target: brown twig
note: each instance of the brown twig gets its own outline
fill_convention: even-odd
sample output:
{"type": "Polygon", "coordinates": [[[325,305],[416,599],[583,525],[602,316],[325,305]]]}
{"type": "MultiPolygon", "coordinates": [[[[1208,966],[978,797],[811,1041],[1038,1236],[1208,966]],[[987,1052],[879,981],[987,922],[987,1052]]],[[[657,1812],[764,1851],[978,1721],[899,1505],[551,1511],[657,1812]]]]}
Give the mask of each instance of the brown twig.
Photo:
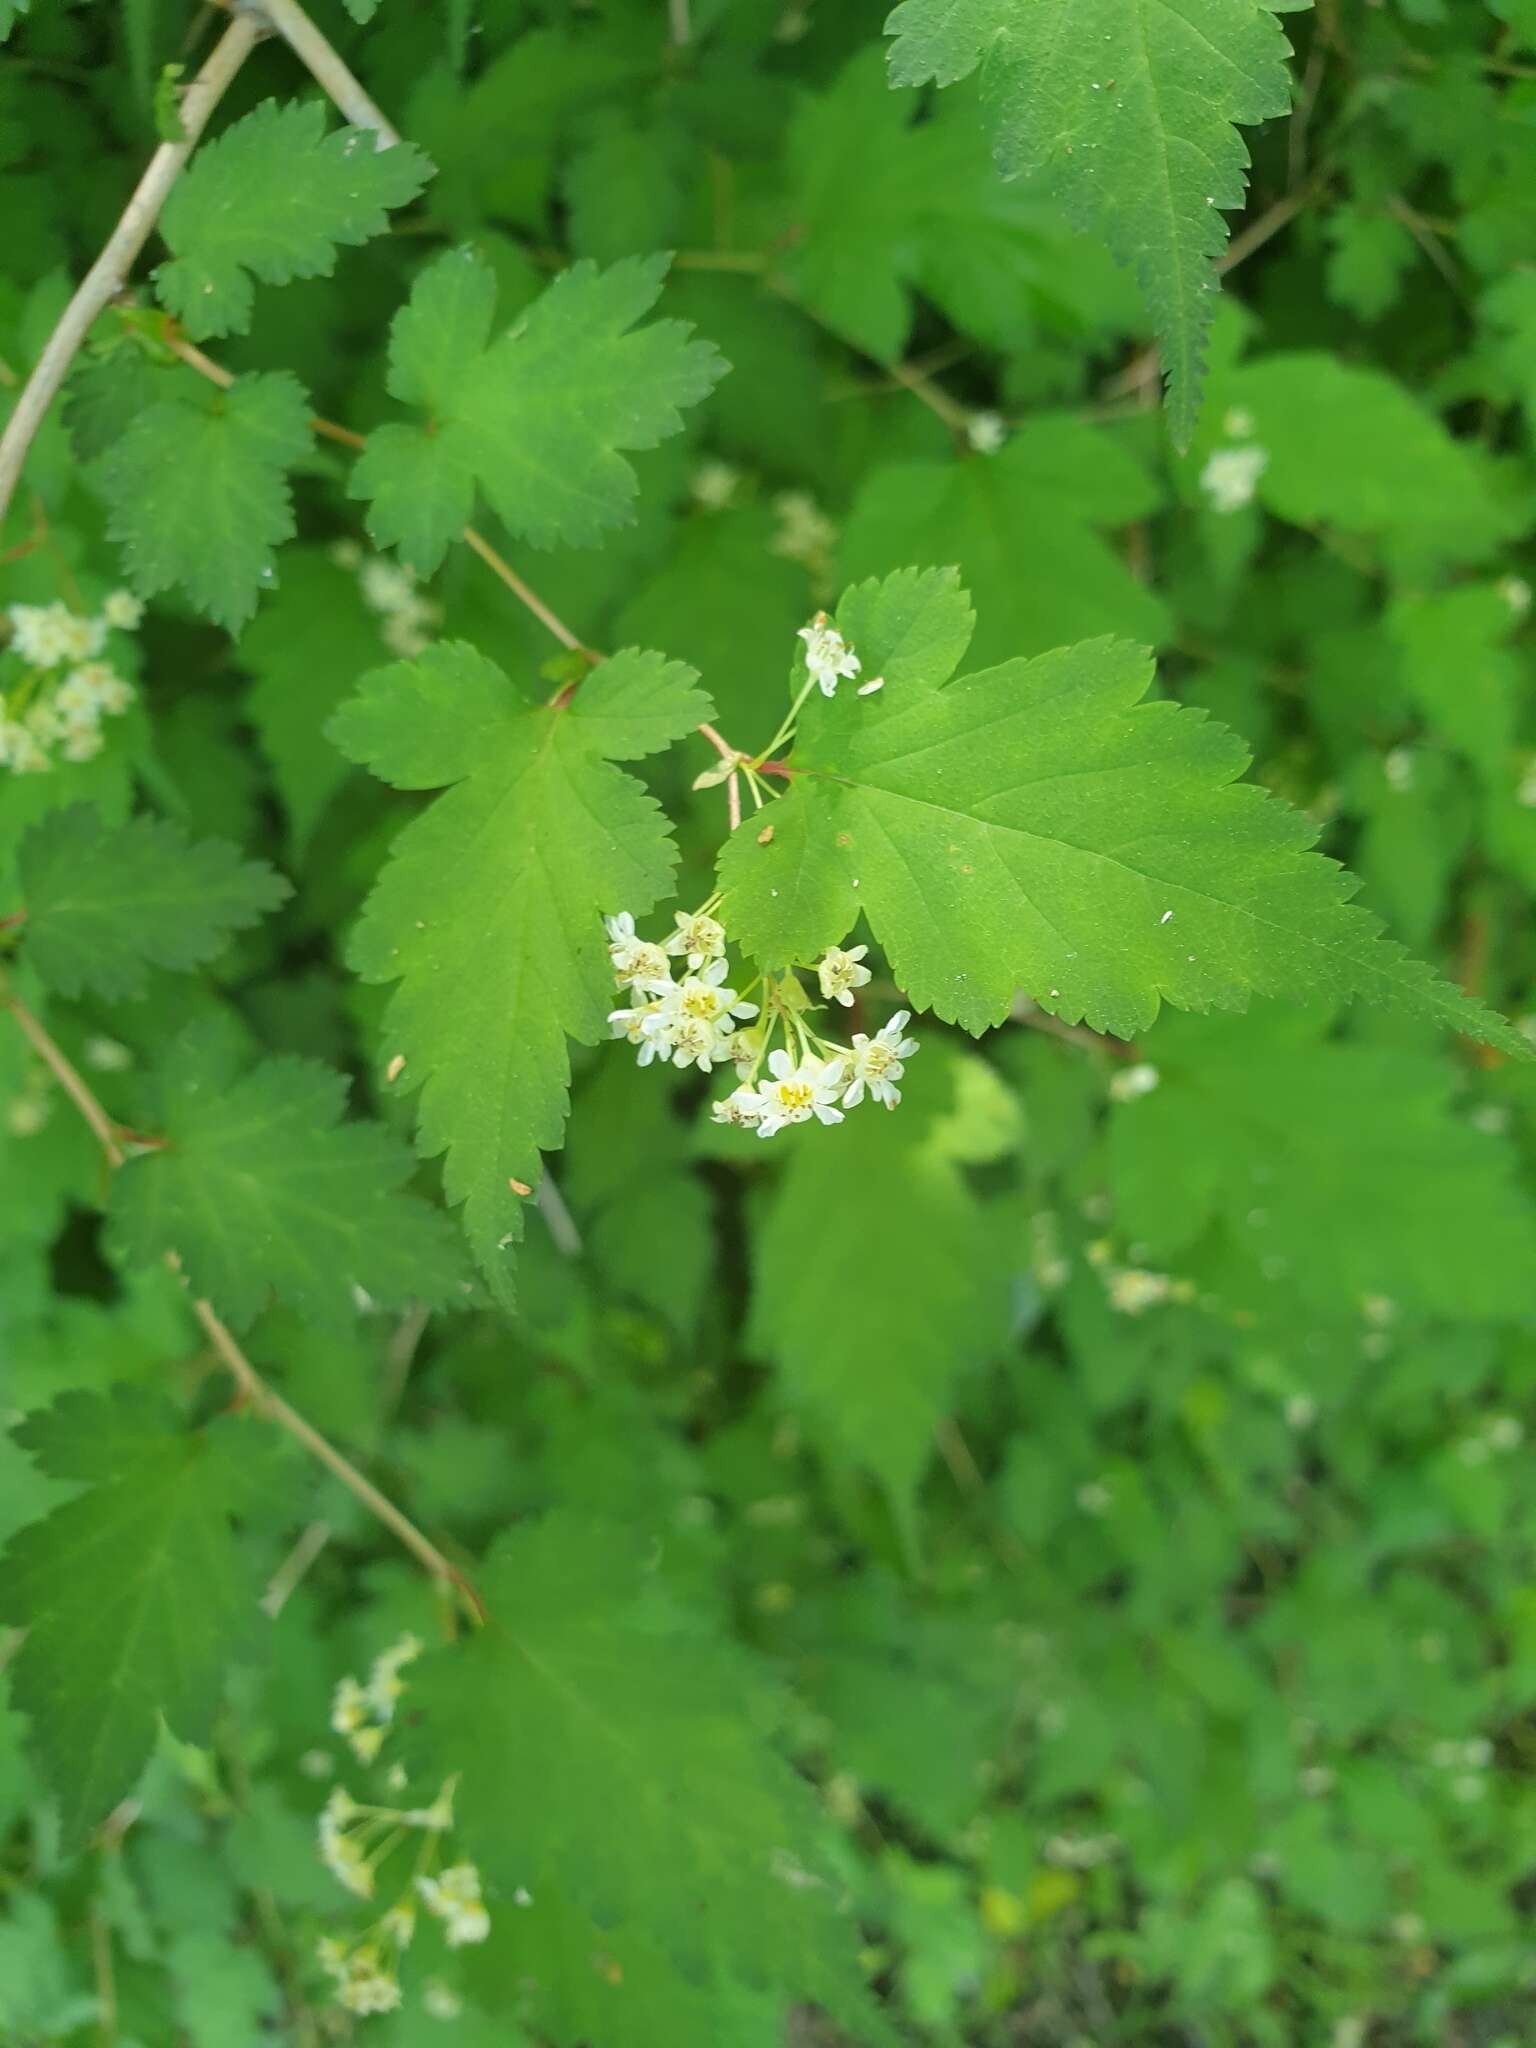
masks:
{"type": "MultiPolygon", "coordinates": [[[[192,1296],[192,1311],[253,1411],[278,1424],[320,1462],[420,1561],[432,1576],[462,1593],[477,1616],[483,1619],[485,1608],[473,1584],[409,1519],[262,1378],[209,1301],[192,1296]]],[[[110,1167],[115,1171],[126,1162],[116,1127],[82,1076],[28,1006],[11,991],[4,991],[0,1001],[68,1095],[97,1140],[110,1167]]],[[[181,1278],[180,1259],[171,1251],[166,1261],[181,1278]]]]}
{"type": "Polygon", "coordinates": [[[1017,1022],[1058,1040],[1084,1049],[1108,1053],[1112,1058],[1135,1061],[1141,1058],[1140,1049],[1132,1042],[1095,1032],[1085,1027],[1066,1023],[1025,998],[1019,1002],[1011,1013],[1011,1021],[1017,1022]]]}
{"type": "Polygon", "coordinates": [[[156,150],[115,228],[50,334],[0,439],[0,523],[9,508],[28,449],[92,324],[121,290],[208,118],[263,31],[257,17],[243,13],[232,20],[181,100],[182,141],[164,143],[156,150]]]}
{"type": "Polygon", "coordinates": [[[257,0],[258,12],[286,42],[350,123],[375,132],[379,150],[395,146],[401,138],[297,0],[257,0]]]}

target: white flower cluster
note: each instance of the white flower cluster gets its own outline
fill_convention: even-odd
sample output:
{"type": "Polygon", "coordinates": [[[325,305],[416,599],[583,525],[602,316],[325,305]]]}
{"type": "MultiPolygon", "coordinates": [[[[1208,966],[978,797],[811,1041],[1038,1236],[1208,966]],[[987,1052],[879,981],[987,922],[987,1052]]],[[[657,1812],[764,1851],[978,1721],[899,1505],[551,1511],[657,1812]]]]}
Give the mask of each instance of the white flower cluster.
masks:
{"type": "Polygon", "coordinates": [[[442,617],[441,606],[421,593],[415,573],[404,565],[377,554],[367,554],[355,541],[340,540],[331,547],[331,558],[341,567],[356,574],[365,604],[381,618],[381,635],[387,648],[399,658],[408,659],[420,655],[430,643],[442,617]]]}
{"type": "MultiPolygon", "coordinates": [[[[717,1066],[734,1066],[739,1086],[712,1106],[716,1121],[754,1130],[766,1139],[793,1122],[836,1124],[868,1097],[889,1109],[898,1105],[905,1062],[919,1050],[917,1040],[904,1035],[911,1013],[900,1010],[874,1037],[860,1031],[845,1045],[810,1029],[805,1014],[816,1006],[796,974],[761,978],[762,1002],[748,1000],[759,983],[742,992],[726,984],[728,935],[717,917],[718,895],[696,911],[676,913],[673,933],[660,943],[643,938],[628,911],[605,920],[616,983],[632,1000],[609,1014],[614,1035],[633,1044],[642,1067],[657,1061],[709,1073],[717,1066]],[[674,980],[674,961],[685,970],[674,980]]],[[[813,966],[823,1000],[848,1008],[871,978],[863,945],[848,949],[830,947],[813,966]]]]}
{"type": "Polygon", "coordinates": [[[102,717],[122,715],[133,699],[133,688],[101,654],[112,631],[132,633],[141,621],[143,606],[130,592],[118,590],[107,597],[99,614],[87,617],[58,602],[47,605],[14,604],[5,609],[9,652],[19,659],[26,672],[0,699],[0,764],[17,774],[46,772],[54,766],[54,748],[66,763],[87,762],[102,750],[102,717]]]}
{"type": "Polygon", "coordinates": [[[360,1761],[371,1764],[376,1758],[405,1685],[399,1672],[421,1653],[422,1645],[417,1637],[407,1633],[373,1662],[366,1685],[349,1676],[340,1679],[333,1696],[330,1726],[344,1737],[360,1761]]]}
{"type": "MultiPolygon", "coordinates": [[[[361,1801],[340,1784],[332,1790],[316,1822],[319,1858],[338,1883],[355,1897],[371,1900],[377,1891],[380,1867],[413,1832],[423,1839],[413,1872],[391,1905],[353,1942],[326,1936],[318,1943],[317,1956],[334,1984],[337,2004],[358,2015],[392,2011],[402,2003],[398,1961],[415,1936],[419,1905],[440,1924],[450,1948],[482,1943],[491,1930],[477,1866],[462,1860],[437,1870],[444,1839],[453,1828],[455,1779],[450,1778],[426,1806],[408,1807],[361,1801]]],[[[407,1633],[375,1659],[365,1683],[345,1676],[333,1696],[331,1724],[363,1763],[374,1763],[407,1684],[401,1671],[421,1653],[421,1641],[407,1633]]],[[[398,1764],[387,1775],[387,1784],[398,1789],[408,1781],[398,1764]]],[[[439,2007],[453,2000],[451,1988],[438,1984],[433,1998],[439,2007]]]]}
{"type": "Polygon", "coordinates": [[[415,1879],[415,1886],[428,1912],[443,1922],[448,1946],[455,1947],[482,1943],[490,1931],[489,1913],[482,1902],[479,1872],[473,1863],[463,1862],[445,1869],[439,1876],[421,1875],[415,1879]]]}
{"type": "Polygon", "coordinates": [[[1170,1303],[1190,1304],[1196,1297],[1192,1282],[1137,1266],[1121,1266],[1114,1262],[1112,1246],[1106,1238],[1088,1245],[1088,1262],[1100,1271],[1111,1307],[1119,1313],[1137,1317],[1150,1309],[1170,1303]]]}
{"type": "Polygon", "coordinates": [[[807,493],[787,490],[774,498],[773,509],[778,525],[769,549],[773,554],[800,563],[810,575],[813,590],[819,596],[831,591],[834,553],[838,538],[838,529],[807,493]]]}

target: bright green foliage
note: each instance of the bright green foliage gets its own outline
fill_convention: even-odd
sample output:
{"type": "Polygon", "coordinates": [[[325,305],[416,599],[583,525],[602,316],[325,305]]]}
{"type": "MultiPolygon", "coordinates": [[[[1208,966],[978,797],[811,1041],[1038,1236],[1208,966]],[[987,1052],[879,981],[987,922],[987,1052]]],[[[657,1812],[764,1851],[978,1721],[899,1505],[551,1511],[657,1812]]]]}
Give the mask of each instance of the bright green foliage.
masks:
{"type": "Polygon", "coordinates": [[[870,48],[851,61],[830,91],[805,106],[789,137],[797,237],[785,268],[797,291],[832,330],[883,362],[899,358],[912,324],[911,293],[920,290],[997,347],[1016,346],[1030,335],[1035,316],[1042,240],[1053,224],[1026,188],[999,182],[973,109],[942,107],[935,118],[915,123],[916,103],[889,90],[878,50],[870,48]]]}
{"type": "Polygon", "coordinates": [[[144,816],[120,827],[107,826],[93,807],[81,805],[51,813],[21,841],[18,870],[26,917],[27,957],[45,981],[60,994],[74,997],[85,987],[111,1000],[143,994],[149,966],[188,971],[217,954],[231,932],[246,928],[287,898],[289,885],[263,862],[245,862],[231,844],[214,838],[191,843],[177,826],[144,816]]]}
{"type": "Polygon", "coordinates": [[[562,700],[536,707],[469,647],[447,645],[366,678],[358,696],[338,712],[331,729],[341,749],[399,788],[450,790],[405,829],[367,905],[351,953],[364,980],[399,983],[383,1028],[385,1057],[404,1059],[403,1085],[420,1089],[419,1144],[426,1157],[445,1154],[444,1183],[451,1202],[464,1205],[470,1245],[492,1283],[505,1292],[508,1249],[521,1233],[523,1200],[511,1183],[537,1184],[542,1152],[558,1146],[566,1117],[569,1036],[591,1044],[606,1034],[606,1015],[616,1004],[601,918],[625,909],[643,915],[666,890],[675,857],[663,815],[639,782],[613,765],[665,748],[711,712],[692,670],[657,655],[628,651],[603,664],[562,700]]]}
{"type": "Polygon", "coordinates": [[[1408,391],[1390,379],[1319,354],[1273,355],[1245,365],[1224,388],[1224,430],[1241,445],[1260,445],[1269,458],[1258,480],[1259,497],[1277,516],[1308,528],[1322,522],[1348,532],[1381,536],[1414,572],[1420,565],[1484,559],[1511,530],[1515,514],[1501,502],[1492,474],[1476,447],[1457,441],[1408,391]]]}
{"type": "Polygon", "coordinates": [[[110,508],[110,534],[121,546],[124,567],[137,592],[148,598],[179,584],[194,605],[218,623],[236,629],[254,611],[258,589],[273,579],[273,549],[295,531],[286,474],[311,446],[307,400],[300,384],[286,373],[264,373],[239,379],[227,392],[203,391],[162,401],[136,417],[102,461],[101,478],[110,508]]]}
{"type": "Polygon", "coordinates": [[[144,1261],[174,1250],[192,1288],[238,1327],[249,1323],[272,1292],[306,1318],[340,1326],[357,1313],[356,1289],[386,1308],[418,1299],[435,1307],[461,1298],[459,1266],[443,1218],[400,1188],[410,1172],[409,1155],[392,1136],[373,1124],[340,1121],[346,1096],[345,1079],[315,1062],[276,1058],[242,1074],[220,1034],[193,1030],[176,1042],[146,1104],[166,1145],[129,1161],[116,1178],[111,1203],[111,1230],[125,1257],[144,1261]]]}
{"type": "Polygon", "coordinates": [[[753,1688],[749,1671],[651,1585],[612,1525],[557,1515],[501,1541],[487,1562],[483,1588],[492,1619],[461,1657],[439,1659],[412,1692],[424,1718],[418,1749],[433,1770],[462,1769],[458,1801],[464,1839],[488,1873],[509,1891],[556,1886],[598,1921],[636,1927],[657,1944],[686,1976],[714,1972],[812,1999],[857,2026],[862,2040],[884,2039],[862,1992],[853,1925],[839,1910],[814,1803],[793,1771],[765,1743],[772,1703],[753,1688]]]}
{"type": "Polygon", "coordinates": [[[945,588],[938,572],[905,575],[853,588],[838,611],[840,630],[887,686],[873,699],[843,696],[806,722],[792,795],[777,808],[769,846],[747,824],[721,855],[728,921],[750,951],[770,968],[813,957],[865,915],[913,1003],[976,1032],[1003,1019],[1018,987],[1051,1012],[1127,1038],[1150,1025],[1163,1001],[1182,1008],[1242,1007],[1253,993],[1365,994],[1517,1048],[1519,1037],[1380,936],[1378,922],[1348,903],[1348,882],[1312,852],[1312,822],[1237,780],[1247,752],[1224,728],[1164,702],[1143,703],[1152,667],[1137,649],[1104,640],[947,682],[956,656],[913,655],[907,593],[945,588]]]}
{"type": "MultiPolygon", "coordinates": [[[[19,2047],[376,2048],[1018,2048],[1512,2048],[1530,2033],[1536,1488],[1536,1062],[1534,0],[908,0],[895,17],[821,0],[555,5],[305,0],[405,149],[347,135],[292,43],[261,37],[31,440],[0,540],[0,2040],[19,2047]],[[727,981],[763,1018],[711,1041],[688,955],[717,947],[727,981]],[[862,665],[800,706],[811,630],[832,607],[862,665]],[[485,1904],[449,1932],[412,1879],[468,1863],[485,1904]],[[373,1897],[347,1889],[342,1793],[361,1802],[373,1897]],[[344,1676],[381,1697],[398,1662],[399,1705],[359,1742],[344,1676]],[[790,1045],[838,1068],[750,1094],[790,1045]],[[202,1300],[283,1402],[261,1399],[202,1300]],[[809,1120],[760,1137],[763,1101],[809,1120]]],[[[0,1],[1,422],[227,24],[195,0],[0,1]]]]}
{"type": "Polygon", "coordinates": [[[1189,1021],[1162,1035],[1159,1085],[1149,1097],[1117,1108],[1110,1135],[1121,1230],[1144,1246],[1149,1263],[1178,1265],[1214,1237],[1250,1307],[1274,1297],[1277,1285],[1322,1312],[1347,1313],[1368,1298],[1383,1298],[1404,1314],[1495,1320],[1528,1315],[1536,1304],[1536,1227],[1516,1186],[1509,1146],[1452,1114],[1443,1070],[1423,1056],[1299,1039],[1295,1033],[1189,1021]]]}
{"type": "Polygon", "coordinates": [[[907,1078],[901,1111],[852,1117],[838,1144],[798,1143],[757,1236],[752,1339],[778,1364],[787,1396],[837,1462],[876,1474],[905,1518],[962,1371],[983,1363],[1006,1324],[1007,1301],[995,1223],[942,1149],[923,1112],[943,1094],[934,1076],[907,1078]]]}
{"type": "Polygon", "coordinates": [[[249,715],[268,760],[296,845],[307,843],[333,795],[349,776],[348,764],[322,737],[327,718],[350,690],[356,678],[379,659],[384,646],[377,619],[370,616],[353,578],[318,549],[294,548],[284,555],[281,581],[239,638],[239,661],[255,678],[247,699],[249,715]]]}
{"type": "Polygon", "coordinates": [[[1037,174],[1059,193],[1072,214],[1137,270],[1161,344],[1170,390],[1170,424],[1176,441],[1187,444],[1196,422],[1216,260],[1226,240],[1220,213],[1243,205],[1249,157],[1233,125],[1259,123],[1289,110],[1288,47],[1265,0],[953,0],[902,0],[889,17],[891,79],[894,85],[950,84],[982,66],[984,87],[996,110],[998,163],[1004,175],[1037,174]]]}
{"type": "Polygon", "coordinates": [[[194,339],[247,331],[251,321],[254,279],[273,285],[330,273],[338,246],[360,244],[385,230],[388,212],[417,197],[432,171],[426,159],[408,144],[380,150],[371,132],[346,127],[327,135],[322,104],[266,101],[199,152],[187,176],[175,186],[160,221],[160,232],[174,259],[156,272],[156,293],[194,339]]]}
{"type": "Polygon", "coordinates": [[[369,530],[380,545],[395,545],[416,570],[429,574],[470,516],[477,482],[495,513],[512,532],[544,548],[559,542],[586,544],[633,517],[635,474],[620,452],[650,448],[681,428],[681,409],[702,401],[726,368],[714,350],[675,320],[634,328],[659,297],[667,266],[664,258],[627,259],[602,272],[587,262],[571,266],[512,328],[493,341],[494,274],[468,249],[446,253],[422,273],[391,331],[389,386],[394,396],[429,413],[426,426],[389,425],[374,432],[353,476],[353,492],[370,503],[369,530]]]}
{"type": "Polygon", "coordinates": [[[896,462],[872,470],[850,512],[840,554],[840,568],[850,580],[885,573],[892,563],[940,561],[956,564],[979,613],[972,659],[979,665],[1045,651],[1109,630],[1149,644],[1160,644],[1169,632],[1166,606],[1132,572],[1115,546],[1099,531],[1143,518],[1155,508],[1158,494],[1148,473],[1125,450],[1077,420],[1043,415],[1025,424],[1000,451],[961,462],[896,462]]]}
{"type": "Polygon", "coordinates": [[[207,1741],[228,1661],[253,1631],[256,1589],[232,1534],[230,1518],[259,1498],[267,1460],[252,1460],[248,1426],[226,1425],[200,1431],[181,1430],[169,1408],[122,1392],[115,1398],[71,1393],[21,1428],[18,1436],[53,1477],[89,1482],[86,1490],[15,1536],[0,1559],[0,1613],[28,1632],[12,1667],[13,1697],[30,1722],[30,1740],[58,1806],[65,1840],[73,1847],[130,1792],[151,1750],[161,1715],[184,1741],[207,1741]]]}
{"type": "Polygon", "coordinates": [[[7,36],[18,20],[28,12],[31,0],[0,0],[0,38],[7,36]]]}

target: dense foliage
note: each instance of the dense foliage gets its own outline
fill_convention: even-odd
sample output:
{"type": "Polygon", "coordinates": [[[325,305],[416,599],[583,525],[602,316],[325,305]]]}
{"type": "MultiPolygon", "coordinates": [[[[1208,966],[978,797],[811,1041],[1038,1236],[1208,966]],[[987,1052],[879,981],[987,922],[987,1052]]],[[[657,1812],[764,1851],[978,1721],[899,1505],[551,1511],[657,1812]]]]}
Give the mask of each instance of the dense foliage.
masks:
{"type": "Polygon", "coordinates": [[[753,2048],[812,2042],[1239,2048],[1529,2041],[1536,1875],[1536,1334],[1533,572],[1536,472],[1536,3],[1474,0],[904,0],[887,19],[841,0],[0,1],[0,422],[0,765],[0,2038],[6,2045],[753,2048]],[[146,162],[159,225],[117,264],[119,223],[146,162]]]}

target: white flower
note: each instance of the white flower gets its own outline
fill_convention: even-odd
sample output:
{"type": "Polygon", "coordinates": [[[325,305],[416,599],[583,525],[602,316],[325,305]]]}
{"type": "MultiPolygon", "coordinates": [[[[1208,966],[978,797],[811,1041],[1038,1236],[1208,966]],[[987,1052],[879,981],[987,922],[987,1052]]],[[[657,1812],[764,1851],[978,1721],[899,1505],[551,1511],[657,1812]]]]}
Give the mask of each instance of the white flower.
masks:
{"type": "Polygon", "coordinates": [[[1530,584],[1522,578],[1511,575],[1502,579],[1498,587],[1500,595],[1515,617],[1523,617],[1530,609],[1532,601],[1532,590],[1530,584]]]}
{"type": "Polygon", "coordinates": [[[622,912],[605,920],[616,985],[630,985],[637,993],[654,993],[671,987],[671,969],[666,952],[661,945],[639,938],[632,913],[622,912]]]}
{"type": "Polygon", "coordinates": [[[992,411],[982,411],[972,414],[967,424],[966,434],[969,445],[976,453],[989,454],[997,452],[1004,444],[1008,436],[1007,421],[999,414],[992,411]]]}
{"type": "Polygon", "coordinates": [[[405,1688],[399,1674],[402,1668],[421,1654],[423,1645],[414,1634],[406,1633],[376,1658],[371,1668],[366,1691],[367,1703],[376,1719],[387,1723],[393,1717],[395,1706],[405,1688]]]}
{"type": "Polygon", "coordinates": [[[0,761],[18,774],[45,772],[52,768],[53,763],[46,749],[27,726],[15,721],[0,721],[0,761]]]}
{"type": "Polygon", "coordinates": [[[96,712],[117,715],[125,711],[134,694],[132,687],[106,662],[88,660],[75,668],[57,694],[60,703],[89,706],[96,712]]]}
{"type": "Polygon", "coordinates": [[[69,728],[67,722],[61,715],[54,700],[46,697],[35,704],[26,712],[24,722],[27,729],[41,745],[47,746],[59,740],[69,728]]]}
{"type": "Polygon", "coordinates": [[[376,611],[387,614],[408,609],[417,602],[414,578],[406,569],[381,556],[372,556],[362,565],[359,580],[365,602],[376,611]]]}
{"type": "Polygon", "coordinates": [[[345,1789],[337,1786],[321,1811],[317,1824],[317,1837],[321,1859],[329,1871],[346,1890],[361,1898],[371,1898],[374,1888],[373,1872],[360,1841],[348,1831],[350,1823],[358,1817],[359,1809],[345,1789]]]}
{"type": "Polygon", "coordinates": [[[919,1050],[918,1040],[902,1036],[911,1014],[904,1010],[896,1013],[874,1038],[858,1033],[839,1070],[847,1084],[841,1099],[845,1108],[857,1107],[867,1091],[873,1100],[883,1103],[887,1109],[894,1108],[901,1099],[898,1085],[904,1073],[904,1062],[919,1050]]]}
{"type": "Polygon", "coordinates": [[[779,526],[770,547],[774,554],[814,567],[820,566],[837,539],[837,529],[807,493],[790,491],[779,494],[772,502],[779,526]]]}
{"type": "Polygon", "coordinates": [[[1269,464],[1269,452],[1257,444],[1219,449],[1210,456],[1200,476],[1200,487],[1219,514],[1232,514],[1249,504],[1254,497],[1259,479],[1269,464]]]}
{"type": "Polygon", "coordinates": [[[762,1036],[760,1029],[749,1029],[733,1031],[723,1049],[722,1057],[734,1063],[738,1076],[743,1080],[749,1080],[758,1066],[761,1054],[762,1036]]]}
{"type": "Polygon", "coordinates": [[[718,459],[710,459],[699,464],[692,473],[689,486],[694,499],[706,510],[721,511],[729,506],[741,480],[741,473],[731,465],[718,459]]]}
{"type": "Polygon", "coordinates": [[[658,999],[652,998],[632,1007],[614,1010],[608,1017],[614,1036],[625,1038],[636,1048],[638,1063],[642,1068],[669,1054],[671,1049],[671,1024],[663,1014],[663,1003],[658,999]]]}
{"type": "Polygon", "coordinates": [[[696,971],[708,962],[721,958],[726,950],[726,930],[716,919],[701,912],[677,912],[675,916],[675,929],[665,942],[664,950],[667,955],[685,955],[689,969],[696,971]]]}
{"type": "Polygon", "coordinates": [[[726,961],[722,958],[712,960],[697,973],[686,976],[682,982],[669,987],[659,1002],[660,1019],[653,1029],[668,1028],[676,1030],[688,1022],[708,1025],[722,1039],[729,1040],[735,1030],[735,1020],[756,1017],[759,1006],[739,997],[736,990],[723,984],[728,968],[726,961]]]}
{"type": "Polygon", "coordinates": [[[333,1694],[330,1722],[333,1731],[347,1737],[366,1724],[368,1717],[368,1701],[363,1689],[355,1678],[347,1675],[338,1681],[333,1694]]]}
{"type": "Polygon", "coordinates": [[[718,1027],[699,1018],[683,1016],[675,1019],[665,1027],[673,1065],[682,1070],[696,1065],[700,1072],[709,1073],[716,1063],[728,1058],[728,1036],[722,1034],[718,1027]]]}
{"type": "Polygon", "coordinates": [[[1132,1268],[1116,1269],[1109,1278],[1108,1287],[1111,1304],[1120,1313],[1139,1315],[1149,1308],[1167,1302],[1173,1295],[1173,1284],[1168,1275],[1132,1268]]]}
{"type": "Polygon", "coordinates": [[[73,671],[54,693],[53,703],[67,724],[76,726],[96,724],[100,716],[100,708],[95,688],[84,669],[73,671]]]}
{"type": "Polygon", "coordinates": [[[333,1697],[330,1725],[334,1731],[344,1737],[356,1756],[365,1763],[371,1763],[377,1756],[384,1738],[385,1728],[373,1724],[373,1706],[368,1694],[355,1678],[348,1676],[338,1682],[333,1697]]]}
{"type": "Polygon", "coordinates": [[[758,1134],[765,1139],[787,1125],[809,1121],[813,1116],[825,1125],[842,1121],[842,1111],[834,1105],[842,1084],[842,1062],[828,1062],[809,1055],[796,1064],[787,1050],[781,1047],[768,1055],[769,1079],[754,1092],[759,1109],[758,1134]]]}
{"type": "Polygon", "coordinates": [[[816,968],[822,996],[851,1008],[854,999],[853,991],[868,984],[872,978],[871,971],[861,964],[868,952],[866,944],[846,951],[836,947],[828,948],[816,968]]]}
{"type": "Polygon", "coordinates": [[[402,1995],[398,1980],[384,1968],[379,1952],[373,1944],[364,1944],[346,1957],[339,1970],[326,1962],[338,1982],[337,2001],[344,2009],[360,2015],[368,2015],[389,2012],[399,2008],[402,1995]]]}
{"type": "Polygon", "coordinates": [[[443,1980],[434,1978],[427,1981],[422,1990],[422,2006],[427,2016],[439,2020],[450,2021],[462,2016],[463,2002],[456,1992],[443,1980]]]}
{"type": "Polygon", "coordinates": [[[34,1094],[14,1097],[6,1107],[6,1125],[13,1137],[24,1138],[35,1136],[47,1123],[52,1113],[52,1104],[48,1097],[34,1094]]]}
{"type": "Polygon", "coordinates": [[[418,1876],[415,1881],[417,1890],[429,1912],[444,1922],[447,1942],[450,1948],[483,1942],[489,1933],[490,1922],[488,1912],[482,1903],[478,1870],[472,1863],[461,1863],[445,1869],[439,1877],[418,1876]]]}
{"type": "Polygon", "coordinates": [[[744,1085],[734,1090],[730,1096],[714,1101],[711,1111],[714,1121],[720,1124],[744,1128],[756,1128],[763,1114],[763,1107],[756,1090],[744,1085]]]}
{"type": "Polygon", "coordinates": [[[82,725],[70,729],[63,739],[60,751],[65,760],[72,763],[82,763],[95,757],[103,748],[104,740],[99,727],[82,725]]]}
{"type": "Polygon", "coordinates": [[[109,594],[104,602],[101,617],[107,627],[130,632],[136,630],[141,621],[145,607],[140,599],[127,590],[119,589],[109,594]]]}
{"type": "Polygon", "coordinates": [[[14,649],[31,667],[52,668],[64,662],[85,660],[99,651],[106,630],[103,624],[77,616],[60,602],[44,607],[19,604],[8,608],[14,649]]]}
{"type": "Polygon", "coordinates": [[[1398,747],[1389,751],[1383,758],[1383,768],[1389,787],[1397,793],[1404,793],[1414,787],[1415,765],[1412,750],[1406,747],[1398,747]]]}
{"type": "Polygon", "coordinates": [[[386,614],[380,634],[387,649],[401,659],[413,659],[425,651],[433,637],[430,627],[435,621],[435,608],[415,606],[409,609],[386,614]]]}
{"type": "Polygon", "coordinates": [[[862,663],[824,613],[818,613],[812,624],[799,630],[798,636],[804,642],[807,672],[828,699],[835,694],[840,679],[857,677],[861,670],[862,663]]]}
{"type": "Polygon", "coordinates": [[[1109,1094],[1115,1102],[1125,1102],[1137,1099],[1155,1090],[1160,1082],[1159,1069],[1148,1063],[1139,1063],[1114,1073],[1109,1084],[1109,1094]]]}

